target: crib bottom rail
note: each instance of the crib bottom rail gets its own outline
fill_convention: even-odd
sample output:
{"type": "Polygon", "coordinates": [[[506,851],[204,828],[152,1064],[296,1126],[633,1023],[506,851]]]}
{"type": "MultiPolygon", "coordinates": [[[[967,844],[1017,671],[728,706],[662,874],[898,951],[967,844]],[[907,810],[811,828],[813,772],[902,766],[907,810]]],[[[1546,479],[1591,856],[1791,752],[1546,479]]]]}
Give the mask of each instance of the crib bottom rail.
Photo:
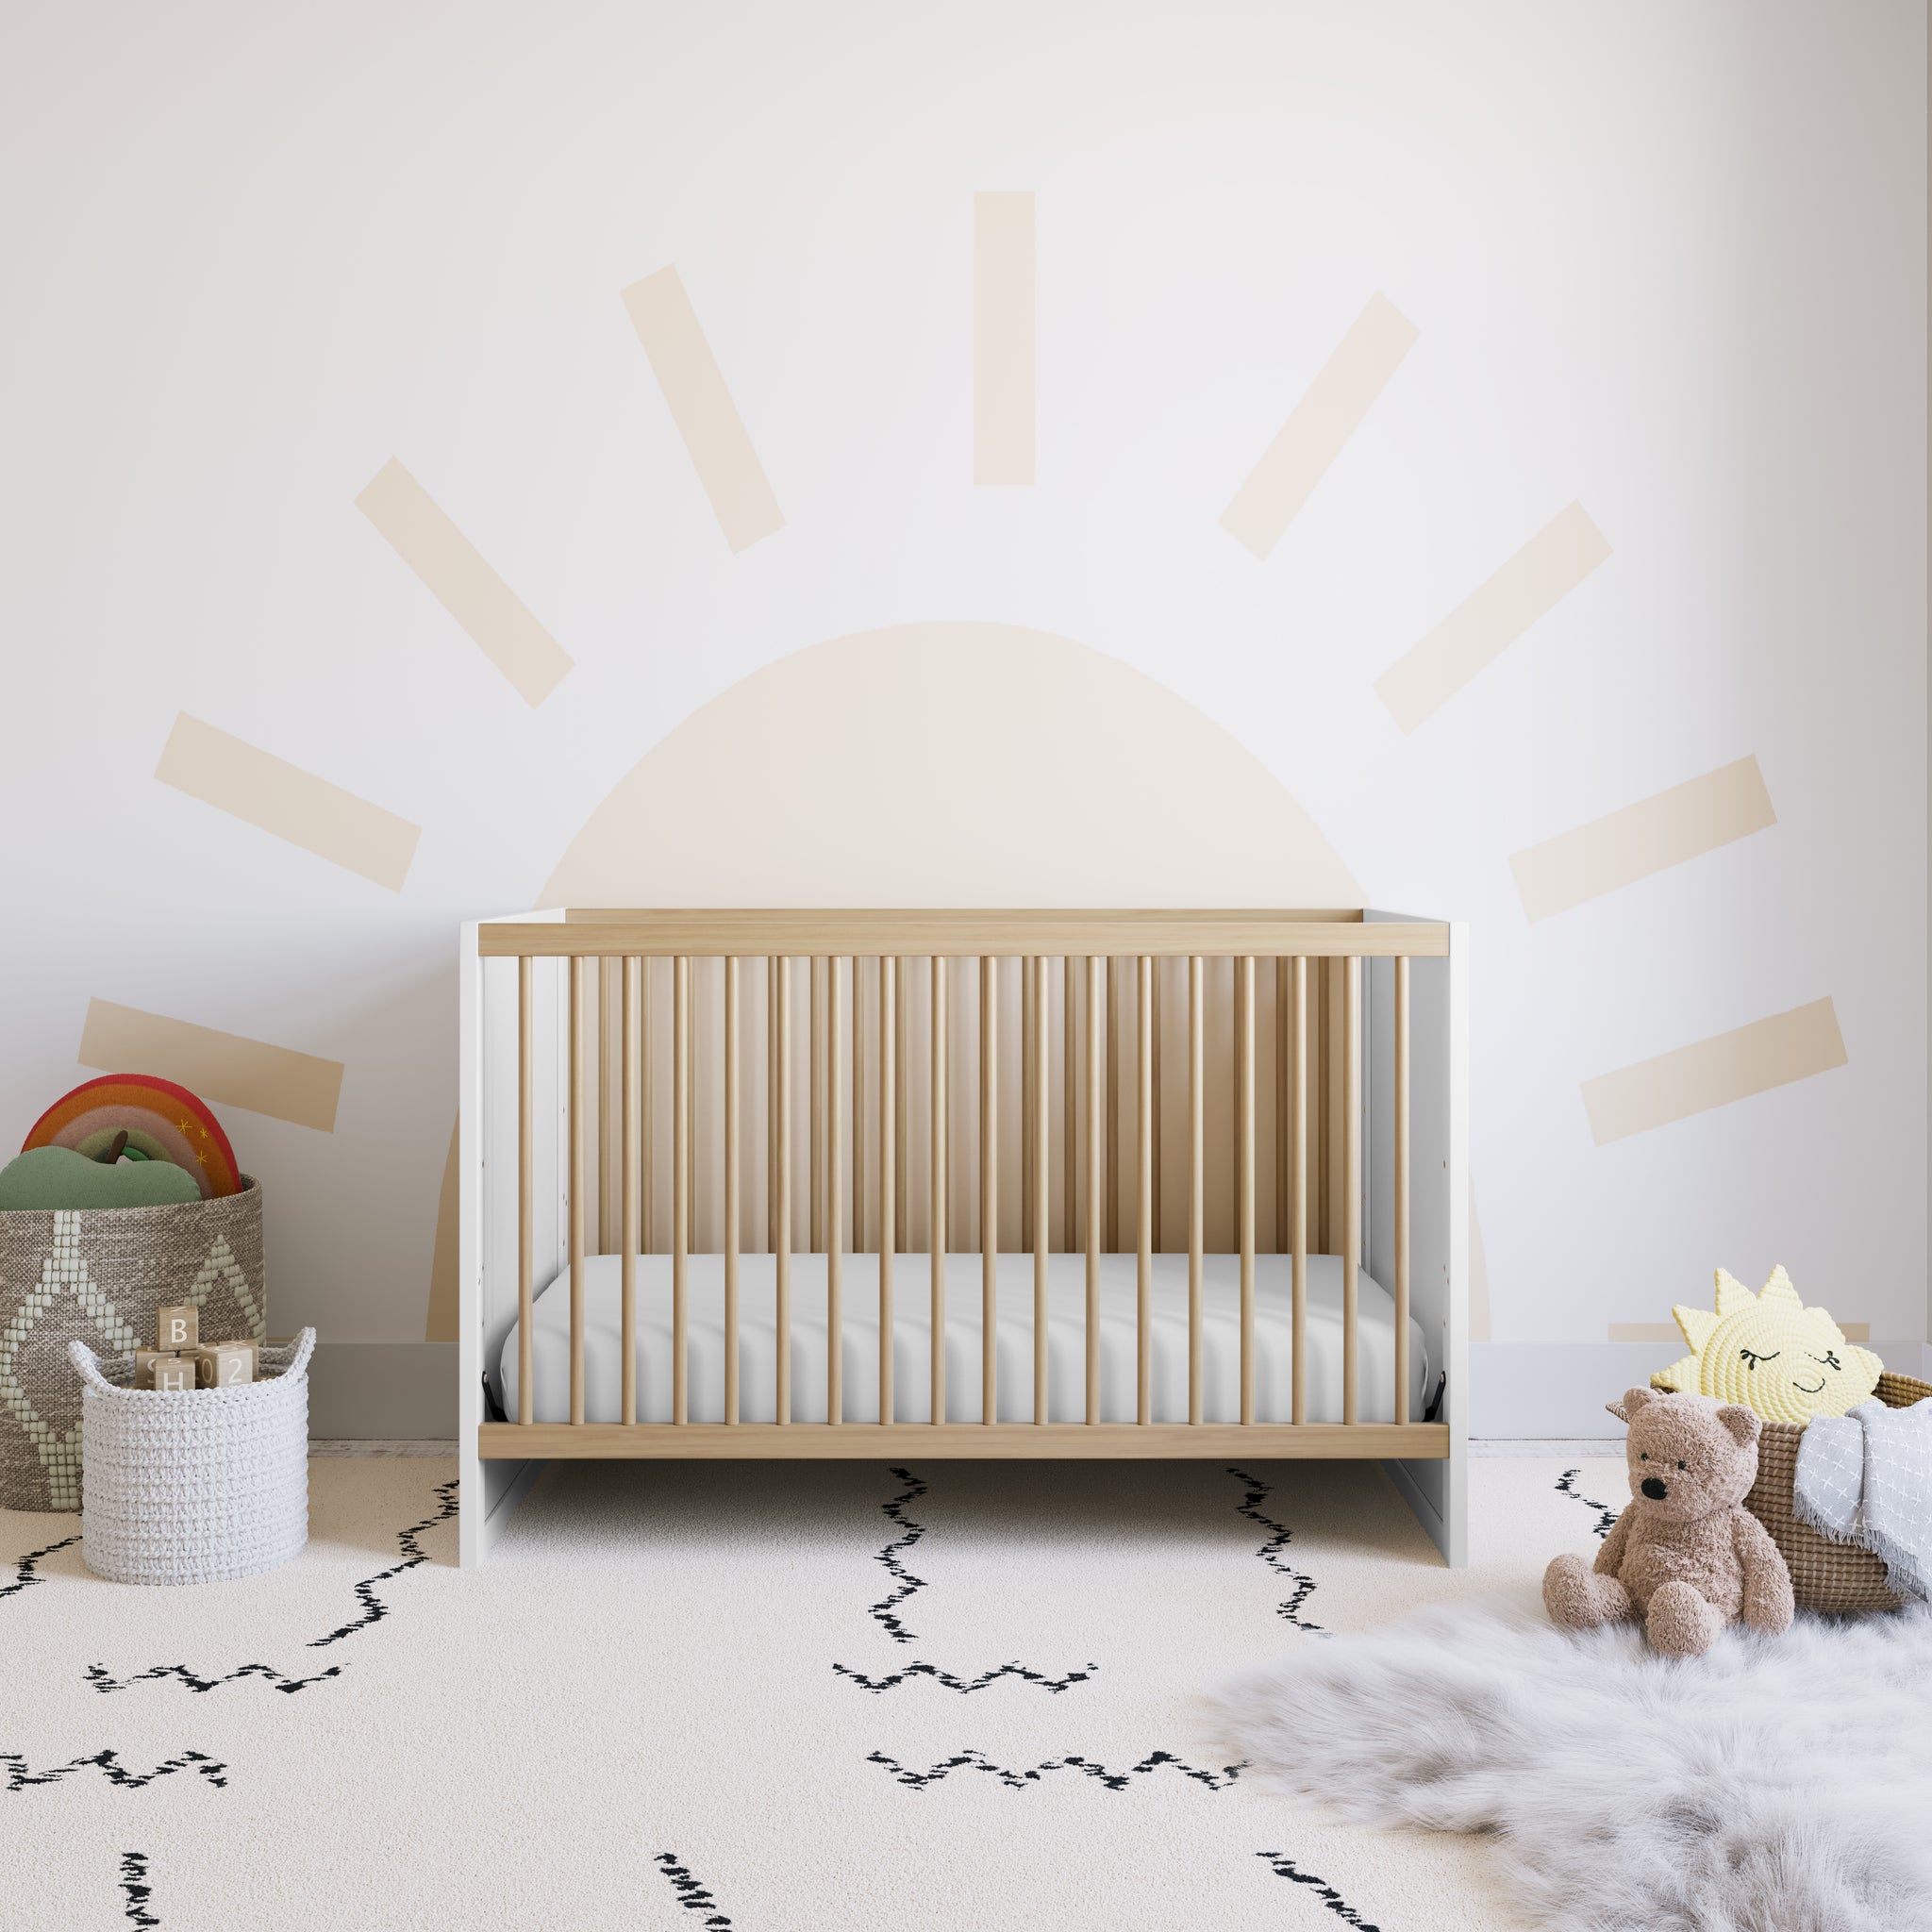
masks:
{"type": "Polygon", "coordinates": [[[1450,1455],[1450,1432],[1446,1424],[480,1424],[477,1452],[484,1460],[537,1458],[811,1459],[922,1456],[963,1459],[1085,1458],[1158,1459],[1240,1457],[1337,1459],[1444,1459],[1450,1455]]]}

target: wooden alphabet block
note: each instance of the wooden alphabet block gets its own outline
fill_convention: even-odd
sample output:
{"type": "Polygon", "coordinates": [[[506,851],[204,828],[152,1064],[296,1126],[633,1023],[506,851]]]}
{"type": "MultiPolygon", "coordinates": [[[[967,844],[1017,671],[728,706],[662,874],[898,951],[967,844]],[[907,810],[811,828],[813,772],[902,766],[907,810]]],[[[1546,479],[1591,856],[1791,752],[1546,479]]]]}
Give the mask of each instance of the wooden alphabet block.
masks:
{"type": "Polygon", "coordinates": [[[158,1347],[165,1352],[193,1349],[198,1343],[198,1309],[192,1306],[162,1307],[158,1310],[158,1347]]]}
{"type": "Polygon", "coordinates": [[[151,1389],[155,1388],[154,1368],[158,1361],[177,1359],[176,1352],[150,1349],[138,1349],[135,1353],[133,1386],[137,1389],[151,1389]]]}
{"type": "Polygon", "coordinates": [[[246,1344],[226,1343],[202,1346],[195,1353],[199,1386],[208,1388],[242,1386],[254,1381],[254,1350],[246,1344]]]}
{"type": "Polygon", "coordinates": [[[195,1388],[196,1365],[192,1357],[175,1357],[158,1359],[153,1367],[154,1388],[161,1391],[185,1391],[195,1388]]]}

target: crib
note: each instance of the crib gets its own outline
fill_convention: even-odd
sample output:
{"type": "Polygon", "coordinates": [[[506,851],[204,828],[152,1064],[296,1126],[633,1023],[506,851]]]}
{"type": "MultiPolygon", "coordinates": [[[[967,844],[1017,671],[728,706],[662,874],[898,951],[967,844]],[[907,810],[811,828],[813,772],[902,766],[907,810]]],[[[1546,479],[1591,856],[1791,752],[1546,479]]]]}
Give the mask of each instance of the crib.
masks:
{"type": "Polygon", "coordinates": [[[1377,1459],[1451,1565],[1466,1561],[1466,927],[1376,911],[734,910],[563,909],[466,923],[460,939],[460,1562],[478,1565],[552,1457],[1308,1457],[1377,1459]]]}

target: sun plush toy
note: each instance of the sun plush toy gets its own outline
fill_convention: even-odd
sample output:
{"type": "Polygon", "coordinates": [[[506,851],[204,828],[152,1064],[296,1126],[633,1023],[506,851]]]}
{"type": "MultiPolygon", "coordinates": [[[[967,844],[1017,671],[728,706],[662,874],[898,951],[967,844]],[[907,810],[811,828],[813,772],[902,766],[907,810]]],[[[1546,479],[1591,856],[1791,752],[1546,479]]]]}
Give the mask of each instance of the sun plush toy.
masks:
{"type": "Polygon", "coordinates": [[[1816,1416],[1840,1417],[1872,1396],[1884,1365],[1877,1356],[1848,1341],[1824,1307],[1805,1307],[1781,1264],[1757,1296],[1722,1268],[1717,1269],[1715,1311],[1675,1306],[1672,1312],[1693,1352],[1652,1378],[1657,1386],[1745,1406],[1766,1420],[1802,1425],[1816,1416]]]}

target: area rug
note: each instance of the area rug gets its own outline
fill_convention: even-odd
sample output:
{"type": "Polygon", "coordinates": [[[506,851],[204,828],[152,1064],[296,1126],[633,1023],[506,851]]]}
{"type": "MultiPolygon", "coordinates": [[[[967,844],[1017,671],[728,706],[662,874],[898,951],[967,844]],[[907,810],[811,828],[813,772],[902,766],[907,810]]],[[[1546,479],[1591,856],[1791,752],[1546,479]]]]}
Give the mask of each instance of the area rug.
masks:
{"type": "Polygon", "coordinates": [[[1359,1821],[1499,1836],[1510,1885],[1526,1915],[1555,1932],[1628,1932],[1632,1926],[1702,1932],[1890,1932],[1932,1926],[1932,1618],[1924,1607],[1845,1622],[1807,1616],[1777,1639],[1733,1629],[1699,1660],[1665,1661],[1630,1626],[1566,1636],[1522,1607],[1468,1605],[1434,1609],[1398,1627],[1296,1651],[1233,1686],[1222,1704],[1225,1749],[1246,1759],[1254,1774],[1359,1821]]]}
{"type": "Polygon", "coordinates": [[[1474,1566],[1448,1573],[1378,1468],[1345,1464],[840,1464],[552,1466],[480,1573],[454,1569],[455,1468],[445,1461],[313,1460],[311,1543],[288,1569],[242,1583],[168,1591],[108,1585],[82,1568],[74,1517],[0,1513],[0,1924],[46,1927],[292,1932],[1489,1932],[1530,1924],[1505,1890],[1493,1839],[1307,1815],[1263,1783],[1210,1720],[1213,1689],[1280,1657],[1322,1656],[1424,1609],[1497,1592],[1529,1607],[1551,1552],[1587,1547],[1624,1494],[1620,1462],[1479,1461],[1473,1472],[1474,1566]]]}

